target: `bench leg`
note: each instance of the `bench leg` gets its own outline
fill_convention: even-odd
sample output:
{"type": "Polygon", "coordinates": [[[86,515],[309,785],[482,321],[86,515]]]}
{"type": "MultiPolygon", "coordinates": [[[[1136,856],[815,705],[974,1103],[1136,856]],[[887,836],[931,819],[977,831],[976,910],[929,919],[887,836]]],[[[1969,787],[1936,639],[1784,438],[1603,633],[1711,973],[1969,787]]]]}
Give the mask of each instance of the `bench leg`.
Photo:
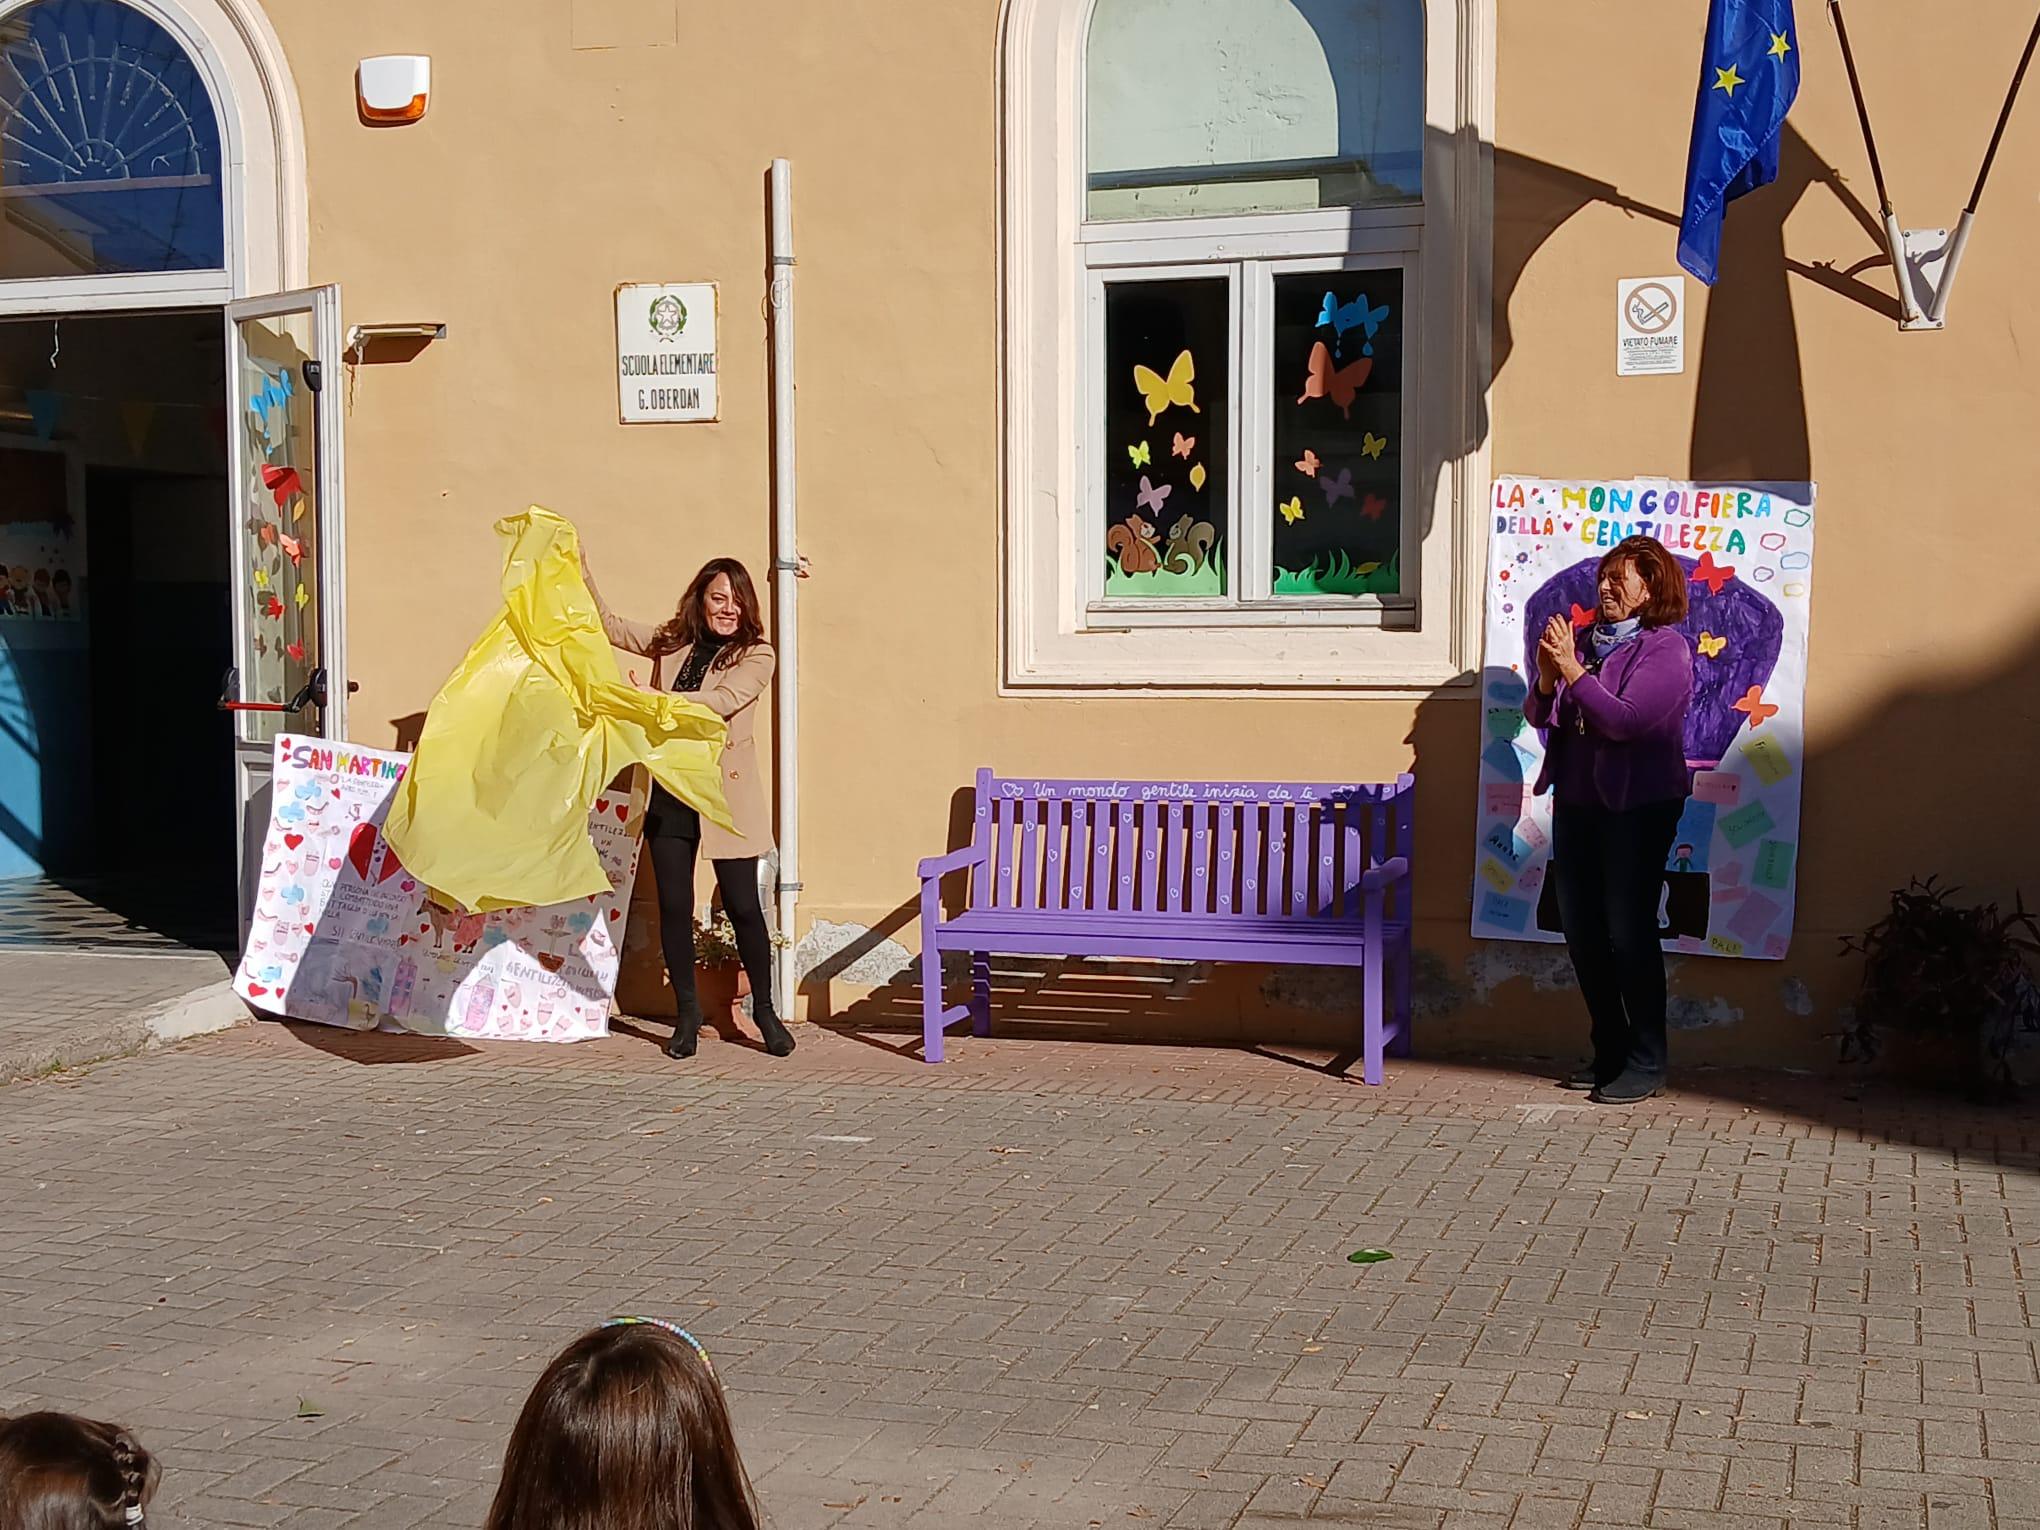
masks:
{"type": "Polygon", "coordinates": [[[922,970],[924,1037],[924,1063],[937,1064],[943,1060],[944,1013],[941,954],[937,946],[936,931],[940,916],[939,893],[936,882],[924,884],[921,904],[922,970]]]}
{"type": "Polygon", "coordinates": [[[1390,1055],[1405,1059],[1413,1055],[1412,1026],[1413,934],[1405,934],[1394,955],[1394,993],[1393,1012],[1396,1023],[1396,1034],[1389,1048],[1390,1055]]]}
{"type": "Polygon", "coordinates": [[[984,953],[973,953],[971,967],[972,976],[971,1007],[974,1035],[987,1038],[990,1034],[991,1004],[991,976],[989,956],[984,953]]]}
{"type": "Polygon", "coordinates": [[[1384,1082],[1383,1052],[1384,1038],[1383,1004],[1385,947],[1382,917],[1382,896],[1378,890],[1366,895],[1363,916],[1363,1077],[1366,1084],[1377,1086],[1384,1082]]]}

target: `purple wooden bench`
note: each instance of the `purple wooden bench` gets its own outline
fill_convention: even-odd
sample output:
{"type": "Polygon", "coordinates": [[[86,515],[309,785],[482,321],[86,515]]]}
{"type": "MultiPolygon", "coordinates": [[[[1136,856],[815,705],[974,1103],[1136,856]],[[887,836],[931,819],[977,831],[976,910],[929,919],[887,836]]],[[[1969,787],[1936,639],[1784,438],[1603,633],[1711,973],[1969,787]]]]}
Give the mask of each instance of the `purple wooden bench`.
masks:
{"type": "Polygon", "coordinates": [[[1409,1050],[1413,776],[1382,785],[1006,780],[982,769],[977,776],[974,840],[968,848],[920,862],[925,1061],[941,1062],[945,1031],[969,1017],[978,1036],[990,1034],[990,955],[1063,955],[1357,967],[1363,975],[1361,1044],[1366,1082],[1382,1083],[1384,1050],[1409,1050]],[[944,1008],[941,953],[971,953],[970,1002],[944,1008]],[[941,920],[940,887],[945,876],[970,871],[966,906],[946,923],[941,920]]]}

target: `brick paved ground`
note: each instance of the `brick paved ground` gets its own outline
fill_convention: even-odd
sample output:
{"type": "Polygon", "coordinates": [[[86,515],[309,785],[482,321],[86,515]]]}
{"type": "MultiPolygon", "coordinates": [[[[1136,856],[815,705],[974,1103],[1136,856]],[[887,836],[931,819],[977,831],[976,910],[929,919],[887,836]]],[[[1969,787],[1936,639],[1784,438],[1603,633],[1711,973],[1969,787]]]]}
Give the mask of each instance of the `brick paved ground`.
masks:
{"type": "Polygon", "coordinates": [[[1483,1526],[2006,1526],[2040,1524],[2040,1387],[2027,1272],[2040,1253],[2040,1140],[2022,1122],[1800,1081],[1709,1075],[1629,1116],[1596,1112],[1517,1070],[1408,1064],[1371,1092],[1271,1055],[963,1040],[957,1063],[928,1070],[880,1046],[808,1030],[789,1064],[716,1043],[683,1072],[634,1037],[560,1051],[455,1045],[257,1026],[166,1053],[0,1090],[0,1407],[69,1406],[136,1424],[169,1467],[157,1526],[458,1527],[478,1524],[513,1413],[549,1354],[593,1318],[621,1308],[678,1316],[715,1351],[764,1500],[776,1526],[1483,1526]],[[1343,1256],[1364,1244],[1394,1249],[1393,1262],[1355,1267],[1343,1256]]]}
{"type": "Polygon", "coordinates": [[[200,994],[210,1030],[243,1012],[227,991],[228,970],[222,958],[164,944],[149,954],[0,947],[0,1080],[120,1055],[149,1043],[152,1017],[200,994]]]}

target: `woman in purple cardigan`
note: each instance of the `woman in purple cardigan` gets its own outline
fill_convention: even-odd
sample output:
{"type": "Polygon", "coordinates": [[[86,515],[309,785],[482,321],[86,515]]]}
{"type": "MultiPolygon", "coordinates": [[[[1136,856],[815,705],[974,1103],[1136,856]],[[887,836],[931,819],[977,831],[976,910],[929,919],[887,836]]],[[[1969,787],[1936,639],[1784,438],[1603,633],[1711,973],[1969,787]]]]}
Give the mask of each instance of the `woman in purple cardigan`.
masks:
{"type": "Polygon", "coordinates": [[[1668,551],[1652,537],[1623,540],[1599,564],[1597,621],[1577,638],[1568,617],[1554,615],[1539,641],[1536,677],[1524,707],[1529,723],[1546,731],[1547,753],[1536,791],[1555,793],[1551,871],[1569,954],[1592,1021],[1593,1062],[1564,1081],[1600,1103],[1630,1105],[1662,1089],[1667,1061],[1666,978],[1658,915],[1664,872],[1690,785],[1683,740],[1694,666],[1688,642],[1676,629],[1687,612],[1687,577],[1668,551]]]}

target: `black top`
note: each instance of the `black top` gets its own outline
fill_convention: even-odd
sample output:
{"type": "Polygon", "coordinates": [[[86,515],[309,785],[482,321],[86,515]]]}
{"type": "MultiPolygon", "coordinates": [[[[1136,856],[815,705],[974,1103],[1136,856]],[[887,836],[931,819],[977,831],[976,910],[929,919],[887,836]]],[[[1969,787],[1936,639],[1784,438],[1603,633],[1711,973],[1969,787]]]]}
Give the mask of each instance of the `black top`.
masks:
{"type": "MultiPolygon", "coordinates": [[[[647,812],[645,831],[647,837],[699,840],[701,829],[699,815],[694,808],[676,798],[662,786],[654,783],[647,812]]],[[[675,692],[692,692],[700,689],[714,661],[725,646],[725,639],[710,635],[696,643],[676,673],[672,687],[675,692]]]]}

